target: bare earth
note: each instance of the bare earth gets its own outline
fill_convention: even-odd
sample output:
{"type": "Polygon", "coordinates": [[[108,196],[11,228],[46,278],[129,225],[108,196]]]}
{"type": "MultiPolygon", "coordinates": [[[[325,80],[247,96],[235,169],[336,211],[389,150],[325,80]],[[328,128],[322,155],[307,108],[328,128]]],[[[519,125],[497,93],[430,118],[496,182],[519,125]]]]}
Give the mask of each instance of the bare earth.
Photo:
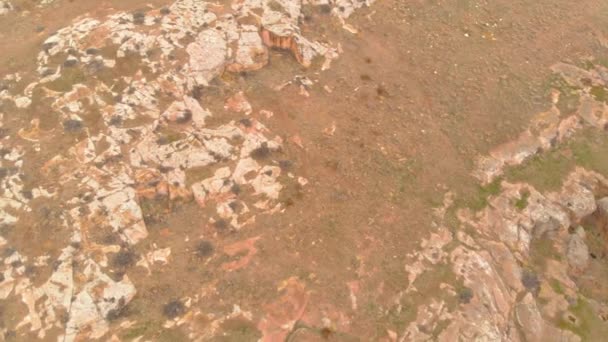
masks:
{"type": "Polygon", "coordinates": [[[608,333],[608,1],[599,0],[482,1],[362,0],[164,0],[142,1],[0,0],[0,341],[603,341],[608,333]]]}

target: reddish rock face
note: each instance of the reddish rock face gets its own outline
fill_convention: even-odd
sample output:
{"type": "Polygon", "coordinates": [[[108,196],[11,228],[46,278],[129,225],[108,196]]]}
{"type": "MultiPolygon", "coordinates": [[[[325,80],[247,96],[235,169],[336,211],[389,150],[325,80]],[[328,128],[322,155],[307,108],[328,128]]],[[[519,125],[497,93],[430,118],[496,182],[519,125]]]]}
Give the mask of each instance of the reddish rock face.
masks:
{"type": "Polygon", "coordinates": [[[262,26],[261,32],[261,36],[265,46],[276,49],[290,51],[293,56],[295,57],[298,62],[304,64],[303,56],[298,45],[294,36],[288,33],[281,34],[277,34],[263,27],[262,26]]]}
{"type": "Polygon", "coordinates": [[[224,108],[231,111],[239,113],[243,113],[247,115],[251,114],[252,110],[251,104],[247,100],[243,92],[239,92],[227,99],[225,103],[224,108]]]}
{"type": "Polygon", "coordinates": [[[255,247],[255,242],[261,238],[259,237],[255,237],[246,240],[229,245],[224,247],[224,253],[229,256],[233,257],[244,252],[246,254],[238,259],[238,260],[222,264],[222,268],[227,271],[234,271],[242,268],[247,266],[258,251],[255,247]]]}

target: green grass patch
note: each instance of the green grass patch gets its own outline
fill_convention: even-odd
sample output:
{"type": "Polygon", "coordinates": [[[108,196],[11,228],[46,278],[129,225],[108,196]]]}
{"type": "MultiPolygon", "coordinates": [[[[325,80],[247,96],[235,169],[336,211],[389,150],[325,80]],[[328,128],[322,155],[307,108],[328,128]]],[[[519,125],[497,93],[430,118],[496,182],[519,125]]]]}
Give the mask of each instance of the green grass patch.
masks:
{"type": "Polygon", "coordinates": [[[274,0],[272,0],[267,3],[267,4],[270,9],[277,12],[283,12],[285,11],[282,5],[278,2],[274,0]]]}
{"type": "Polygon", "coordinates": [[[575,165],[574,161],[566,156],[562,151],[554,150],[535,156],[523,164],[519,166],[508,168],[505,173],[507,180],[515,182],[526,182],[532,185],[540,191],[553,191],[561,188],[562,182],[566,175],[574,169],[575,165]]]}
{"type": "Polygon", "coordinates": [[[549,282],[549,284],[554,291],[558,294],[564,294],[565,292],[561,282],[556,279],[552,278],[549,282]]]}
{"type": "Polygon", "coordinates": [[[578,133],[570,142],[552,150],[547,151],[529,159],[521,165],[505,169],[505,177],[507,181],[514,182],[525,182],[530,184],[540,191],[556,191],[560,189],[563,181],[576,166],[580,166],[597,172],[604,175],[608,175],[608,140],[605,133],[594,128],[590,128],[578,133]]]}
{"type": "MultiPolygon", "coordinates": [[[[198,182],[209,178],[213,176],[216,169],[214,167],[206,166],[196,167],[190,168],[185,170],[186,178],[186,184],[188,188],[193,184],[198,182]]],[[[234,187],[234,191],[236,192],[240,190],[240,187],[234,187]]]]}
{"type": "Polygon", "coordinates": [[[73,85],[83,83],[86,81],[86,77],[83,71],[78,68],[67,68],[63,69],[60,77],[53,81],[48,83],[46,87],[51,90],[61,92],[67,92],[72,89],[73,85]]]}
{"type": "Polygon", "coordinates": [[[157,327],[161,326],[160,322],[147,321],[145,322],[138,323],[131,327],[127,330],[121,335],[122,339],[127,341],[132,340],[140,336],[144,336],[145,334],[153,331],[157,327]]]}
{"type": "Polygon", "coordinates": [[[572,91],[576,91],[579,90],[577,87],[572,85],[566,81],[563,77],[558,74],[554,74],[549,77],[545,83],[544,88],[548,93],[553,89],[560,91],[562,93],[568,93],[572,91]]]}
{"type": "Polygon", "coordinates": [[[562,260],[562,257],[553,244],[552,239],[545,237],[540,237],[532,240],[530,244],[530,254],[531,256],[530,261],[532,268],[540,270],[544,270],[546,266],[546,261],[549,259],[558,260],[558,261],[562,260]]]}
{"type": "Polygon", "coordinates": [[[562,115],[568,115],[574,112],[578,107],[580,103],[580,89],[570,84],[562,77],[560,75],[554,74],[545,82],[544,89],[546,96],[549,96],[552,90],[558,90],[560,94],[559,100],[556,106],[560,111],[562,115]]]}
{"type": "Polygon", "coordinates": [[[450,265],[444,264],[436,264],[432,270],[425,272],[418,276],[414,283],[414,287],[420,291],[416,294],[421,297],[417,299],[425,300],[431,296],[435,296],[439,293],[446,293],[440,287],[441,283],[449,284],[455,288],[458,295],[454,296],[448,295],[441,299],[446,303],[446,307],[451,311],[455,309],[460,304],[467,301],[467,299],[471,299],[476,295],[472,291],[469,293],[470,289],[466,288],[461,278],[456,275],[450,265]]]}
{"type": "Polygon", "coordinates": [[[174,131],[168,128],[164,128],[159,131],[158,137],[159,137],[157,141],[160,145],[170,144],[175,142],[181,140],[185,139],[187,136],[185,133],[174,131]]]}
{"type": "Polygon", "coordinates": [[[584,298],[578,298],[577,303],[570,307],[570,311],[576,318],[575,322],[570,321],[567,317],[562,317],[558,319],[557,325],[562,329],[569,330],[581,337],[583,341],[598,341],[605,340],[605,337],[608,333],[608,325],[598,317],[589,303],[584,298]]]}
{"type": "Polygon", "coordinates": [[[487,206],[489,202],[488,201],[491,196],[498,195],[501,191],[501,186],[502,178],[498,178],[491,183],[484,186],[477,186],[476,191],[462,200],[461,203],[456,203],[462,207],[467,207],[475,211],[481,210],[487,206]]]}
{"type": "Polygon", "coordinates": [[[584,138],[575,140],[569,145],[577,165],[593,170],[604,175],[608,175],[608,138],[605,133],[595,129],[591,129],[581,133],[584,138]]]}
{"type": "Polygon", "coordinates": [[[608,57],[604,56],[602,56],[594,59],[594,62],[598,65],[602,66],[606,68],[608,68],[608,57]]]}
{"type": "Polygon", "coordinates": [[[599,86],[593,86],[590,91],[590,94],[598,101],[608,103],[608,92],[605,87],[599,86]]]}
{"type": "Polygon", "coordinates": [[[242,319],[232,319],[224,322],[221,326],[222,333],[221,336],[216,337],[218,341],[226,342],[231,341],[255,341],[259,340],[262,336],[261,334],[254,324],[246,320],[242,319]]]}
{"type": "Polygon", "coordinates": [[[520,194],[521,197],[520,198],[516,200],[514,204],[517,209],[521,210],[525,209],[528,205],[528,201],[530,194],[530,192],[526,190],[524,190],[523,193],[520,194]]]}

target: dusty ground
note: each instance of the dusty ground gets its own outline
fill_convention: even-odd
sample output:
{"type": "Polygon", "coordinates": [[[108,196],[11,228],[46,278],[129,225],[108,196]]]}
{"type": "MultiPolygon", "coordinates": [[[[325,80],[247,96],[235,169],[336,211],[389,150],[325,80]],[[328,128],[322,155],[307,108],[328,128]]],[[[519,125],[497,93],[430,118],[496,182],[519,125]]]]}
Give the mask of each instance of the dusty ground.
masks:
{"type": "MultiPolygon", "coordinates": [[[[90,102],[73,112],[53,103],[79,83],[102,93],[95,85],[104,84],[112,89],[100,95],[109,105],[127,101],[129,90],[161,78],[165,65],[157,73],[138,57],[115,58],[116,46],[108,46],[98,54],[116,60],[115,67],[93,74],[73,72],[85,67],[66,67],[67,48],[51,57],[49,65],[63,65],[62,78],[35,86],[28,106],[20,108],[16,101],[30,83],[40,81],[38,54],[51,34],[86,17],[105,21],[108,15],[125,11],[134,18],[158,15],[174,1],[54,1],[48,4],[13,0],[11,9],[0,16],[0,75],[21,74],[19,82],[4,78],[1,98],[4,198],[17,199],[30,210],[3,205],[3,214],[17,219],[1,219],[3,278],[12,280],[0,293],[0,326],[5,340],[87,340],[93,336],[106,340],[175,341],[188,340],[263,341],[490,340],[542,341],[556,337],[600,341],[608,326],[603,308],[606,304],[606,222],[598,205],[583,217],[573,217],[565,229],[584,225],[592,261],[577,271],[566,267],[573,280],[557,286],[554,278],[543,275],[553,254],[540,238],[532,241],[525,252],[512,248],[523,284],[513,285],[505,319],[514,325],[498,321],[494,336],[487,329],[450,331],[482,294],[468,282],[477,278],[456,272],[461,231],[481,241],[475,251],[490,250],[484,228],[502,227],[482,217],[506,211],[499,200],[510,196],[510,184],[529,184],[513,202],[523,220],[528,216],[526,190],[560,204],[557,193],[577,166],[608,177],[607,143],[604,126],[588,124],[549,148],[540,148],[522,161],[508,163],[503,174],[487,186],[476,174],[480,156],[492,155],[527,130],[537,115],[552,109],[552,91],[560,91],[558,118],[581,114],[580,102],[589,94],[600,104],[608,101],[607,78],[578,86],[553,68],[559,62],[589,70],[608,68],[608,4],[604,1],[379,1],[359,9],[340,23],[341,2],[331,0],[329,5],[304,5],[297,20],[302,36],[336,48],[339,55],[325,71],[318,55],[307,68],[289,50],[268,49],[268,64],[256,70],[222,71],[209,78],[208,85],[183,89],[213,115],[205,120],[205,129],[231,125],[255,135],[250,122],[264,124],[265,144],[281,143],[276,149],[257,144],[250,157],[273,170],[268,176],[283,188],[262,208],[254,209],[261,195],[249,189],[252,177],[240,184],[225,182],[232,214],[251,207],[251,213],[226,217],[214,202],[202,204],[192,186],[245,158],[237,153],[198,167],[183,167],[185,184],[174,184],[170,196],[146,195],[160,183],[171,185],[172,164],[135,164],[132,150],[146,133],[174,144],[197,132],[179,120],[159,119],[178,96],[157,91],[154,109],[134,104],[135,117],[116,123],[106,118],[100,102],[90,102]],[[128,209],[97,213],[77,223],[73,211],[89,211],[87,195],[103,197],[105,181],[130,176],[124,184],[136,194],[133,200],[148,236],[134,241],[121,234],[123,228],[106,223],[128,209]],[[531,301],[544,308],[554,299],[538,294],[545,280],[569,295],[570,302],[557,315],[542,311],[542,320],[561,332],[523,327],[518,307],[531,301]],[[117,143],[120,153],[99,161],[83,162],[71,148],[96,137],[108,137],[113,126],[136,131],[129,142],[117,143]],[[444,228],[452,234],[445,257],[413,278],[416,257],[427,247],[420,243],[444,228]],[[51,306],[50,302],[77,302],[76,294],[89,294],[99,315],[79,323],[69,304],[51,306]],[[47,291],[28,304],[27,297],[47,284],[70,287],[70,295],[52,297],[47,291]],[[73,286],[52,278],[67,263],[60,255],[71,249],[73,286]],[[435,297],[447,313],[431,325],[422,312],[435,297]],[[115,284],[131,284],[135,289],[121,301],[104,295],[115,284]],[[225,105],[241,92],[252,107],[251,115],[225,105]],[[152,183],[139,181],[137,172],[152,169],[159,174],[152,183]],[[108,279],[97,285],[87,268],[97,266],[108,279]],[[136,77],[141,69],[146,80],[139,85],[118,80],[123,76],[136,77]],[[49,173],[49,161],[59,154],[68,160],[49,173]],[[104,174],[96,185],[80,181],[98,170],[104,174]],[[30,139],[23,138],[33,126],[32,120],[38,120],[41,133],[30,139]],[[171,252],[155,261],[147,255],[160,250],[171,252]],[[575,324],[565,320],[562,311],[577,315],[575,324]],[[43,323],[35,329],[31,319],[36,314],[43,323]],[[19,190],[23,196],[6,194],[19,190]]],[[[193,62],[184,48],[196,39],[190,34],[167,62],[173,69],[193,62]]],[[[210,9],[219,16],[243,1],[220,1],[210,9]]],[[[264,2],[272,10],[284,11],[290,1],[264,2]]],[[[100,139],[93,148],[95,157],[110,149],[100,139]]],[[[598,200],[608,194],[599,184],[593,194],[598,200]]],[[[247,134],[230,143],[247,146],[247,134]]],[[[150,61],[164,60],[155,52],[148,55],[150,61]]],[[[495,280],[508,273],[497,266],[495,280]]],[[[565,253],[555,259],[567,266],[565,253]]],[[[167,144],[157,139],[151,150],[167,144]]]]}

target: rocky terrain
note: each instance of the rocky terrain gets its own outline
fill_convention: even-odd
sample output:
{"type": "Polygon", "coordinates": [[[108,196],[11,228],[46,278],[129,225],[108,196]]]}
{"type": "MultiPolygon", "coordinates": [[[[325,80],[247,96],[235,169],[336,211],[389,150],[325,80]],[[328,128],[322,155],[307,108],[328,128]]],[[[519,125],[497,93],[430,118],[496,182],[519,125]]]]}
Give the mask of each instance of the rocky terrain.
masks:
{"type": "Polygon", "coordinates": [[[608,139],[608,15],[608,6],[597,0],[582,6],[559,1],[555,4],[466,1],[448,4],[362,0],[273,0],[116,2],[0,1],[0,33],[4,36],[0,93],[0,337],[7,341],[324,341],[601,341],[608,330],[608,139]],[[549,52],[528,55],[539,39],[549,52]]]}

